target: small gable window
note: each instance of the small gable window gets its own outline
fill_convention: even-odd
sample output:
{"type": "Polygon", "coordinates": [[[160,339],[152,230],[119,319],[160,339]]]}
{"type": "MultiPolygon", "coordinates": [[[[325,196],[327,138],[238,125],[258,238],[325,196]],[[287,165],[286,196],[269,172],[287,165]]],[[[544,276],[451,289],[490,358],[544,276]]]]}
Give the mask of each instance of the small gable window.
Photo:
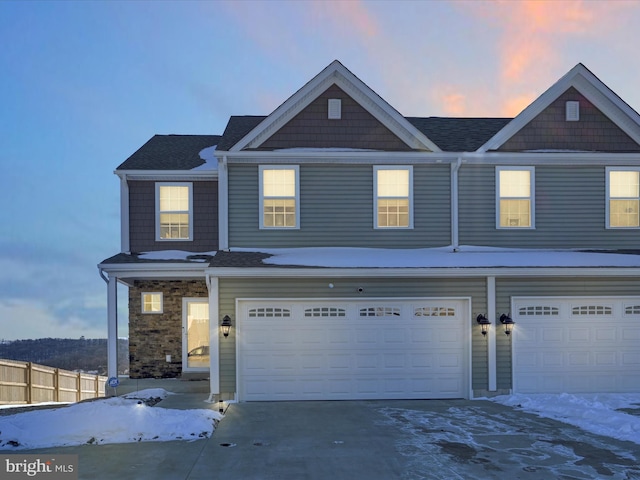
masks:
{"type": "Polygon", "coordinates": [[[534,228],[534,167],[496,167],[496,208],[497,212],[496,225],[497,229],[513,229],[534,228]]]}
{"type": "Polygon", "coordinates": [[[640,169],[625,169],[611,168],[607,170],[607,223],[608,228],[636,228],[640,227],[640,220],[639,216],[640,208],[640,169]]]}
{"type": "Polygon", "coordinates": [[[181,241],[193,239],[192,183],[156,183],[156,239],[160,241],[181,241]]]}
{"type": "Polygon", "coordinates": [[[260,228],[268,229],[272,228],[276,229],[299,228],[299,166],[260,166],[260,228]]]}
{"type": "Polygon", "coordinates": [[[374,166],[374,203],[375,207],[374,218],[374,228],[413,228],[413,206],[412,202],[413,188],[413,168],[409,166],[398,167],[374,166]]]}
{"type": "Polygon", "coordinates": [[[141,304],[142,304],[142,313],[149,314],[158,314],[163,313],[163,294],[160,292],[143,292],[141,304]]]}

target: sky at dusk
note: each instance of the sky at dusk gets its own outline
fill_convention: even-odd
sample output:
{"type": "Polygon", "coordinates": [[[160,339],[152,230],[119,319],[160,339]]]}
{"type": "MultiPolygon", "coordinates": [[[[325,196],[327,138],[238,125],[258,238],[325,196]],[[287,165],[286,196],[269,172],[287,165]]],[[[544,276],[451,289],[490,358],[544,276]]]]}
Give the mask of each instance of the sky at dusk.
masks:
{"type": "MultiPolygon", "coordinates": [[[[336,58],[405,116],[514,116],[580,61],[638,112],[640,108],[640,1],[391,1],[179,1],[49,1],[0,1],[0,202],[0,340],[48,337],[106,338],[106,286],[95,265],[120,250],[119,183],[112,170],[155,134],[221,134],[230,115],[267,115],[336,58]]],[[[127,336],[125,289],[120,288],[120,335],[127,336]]]]}

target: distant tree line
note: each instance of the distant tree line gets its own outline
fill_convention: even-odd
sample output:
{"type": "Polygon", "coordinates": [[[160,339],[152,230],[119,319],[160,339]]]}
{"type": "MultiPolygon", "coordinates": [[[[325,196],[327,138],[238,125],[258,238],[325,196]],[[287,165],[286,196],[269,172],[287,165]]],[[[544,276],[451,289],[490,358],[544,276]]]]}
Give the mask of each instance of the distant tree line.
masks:
{"type": "MultiPolygon", "coordinates": [[[[68,339],[48,338],[10,341],[0,340],[0,359],[30,362],[72,371],[92,372],[101,375],[107,375],[107,339],[86,339],[82,337],[78,339],[68,339]]],[[[128,374],[129,364],[128,339],[118,339],[118,364],[119,374],[128,374]]]]}

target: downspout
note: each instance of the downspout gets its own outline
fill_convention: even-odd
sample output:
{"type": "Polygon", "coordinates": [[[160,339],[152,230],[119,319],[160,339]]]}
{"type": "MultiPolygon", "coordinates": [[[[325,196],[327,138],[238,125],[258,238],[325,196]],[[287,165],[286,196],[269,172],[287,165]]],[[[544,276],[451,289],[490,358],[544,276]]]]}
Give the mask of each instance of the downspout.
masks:
{"type": "Polygon", "coordinates": [[[459,223],[458,210],[458,173],[462,163],[462,157],[458,157],[456,163],[451,165],[451,243],[453,252],[459,251],[459,228],[458,221],[459,223]]]}

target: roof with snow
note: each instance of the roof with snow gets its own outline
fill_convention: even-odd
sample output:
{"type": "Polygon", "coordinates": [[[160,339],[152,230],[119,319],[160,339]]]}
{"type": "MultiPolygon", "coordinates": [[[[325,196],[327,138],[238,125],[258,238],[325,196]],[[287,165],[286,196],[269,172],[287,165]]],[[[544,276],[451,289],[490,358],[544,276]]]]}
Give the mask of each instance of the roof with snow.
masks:
{"type": "Polygon", "coordinates": [[[216,146],[222,137],[218,135],[171,135],[155,135],[119,166],[116,170],[190,170],[205,164],[205,160],[200,154],[205,148],[216,146]]]}

